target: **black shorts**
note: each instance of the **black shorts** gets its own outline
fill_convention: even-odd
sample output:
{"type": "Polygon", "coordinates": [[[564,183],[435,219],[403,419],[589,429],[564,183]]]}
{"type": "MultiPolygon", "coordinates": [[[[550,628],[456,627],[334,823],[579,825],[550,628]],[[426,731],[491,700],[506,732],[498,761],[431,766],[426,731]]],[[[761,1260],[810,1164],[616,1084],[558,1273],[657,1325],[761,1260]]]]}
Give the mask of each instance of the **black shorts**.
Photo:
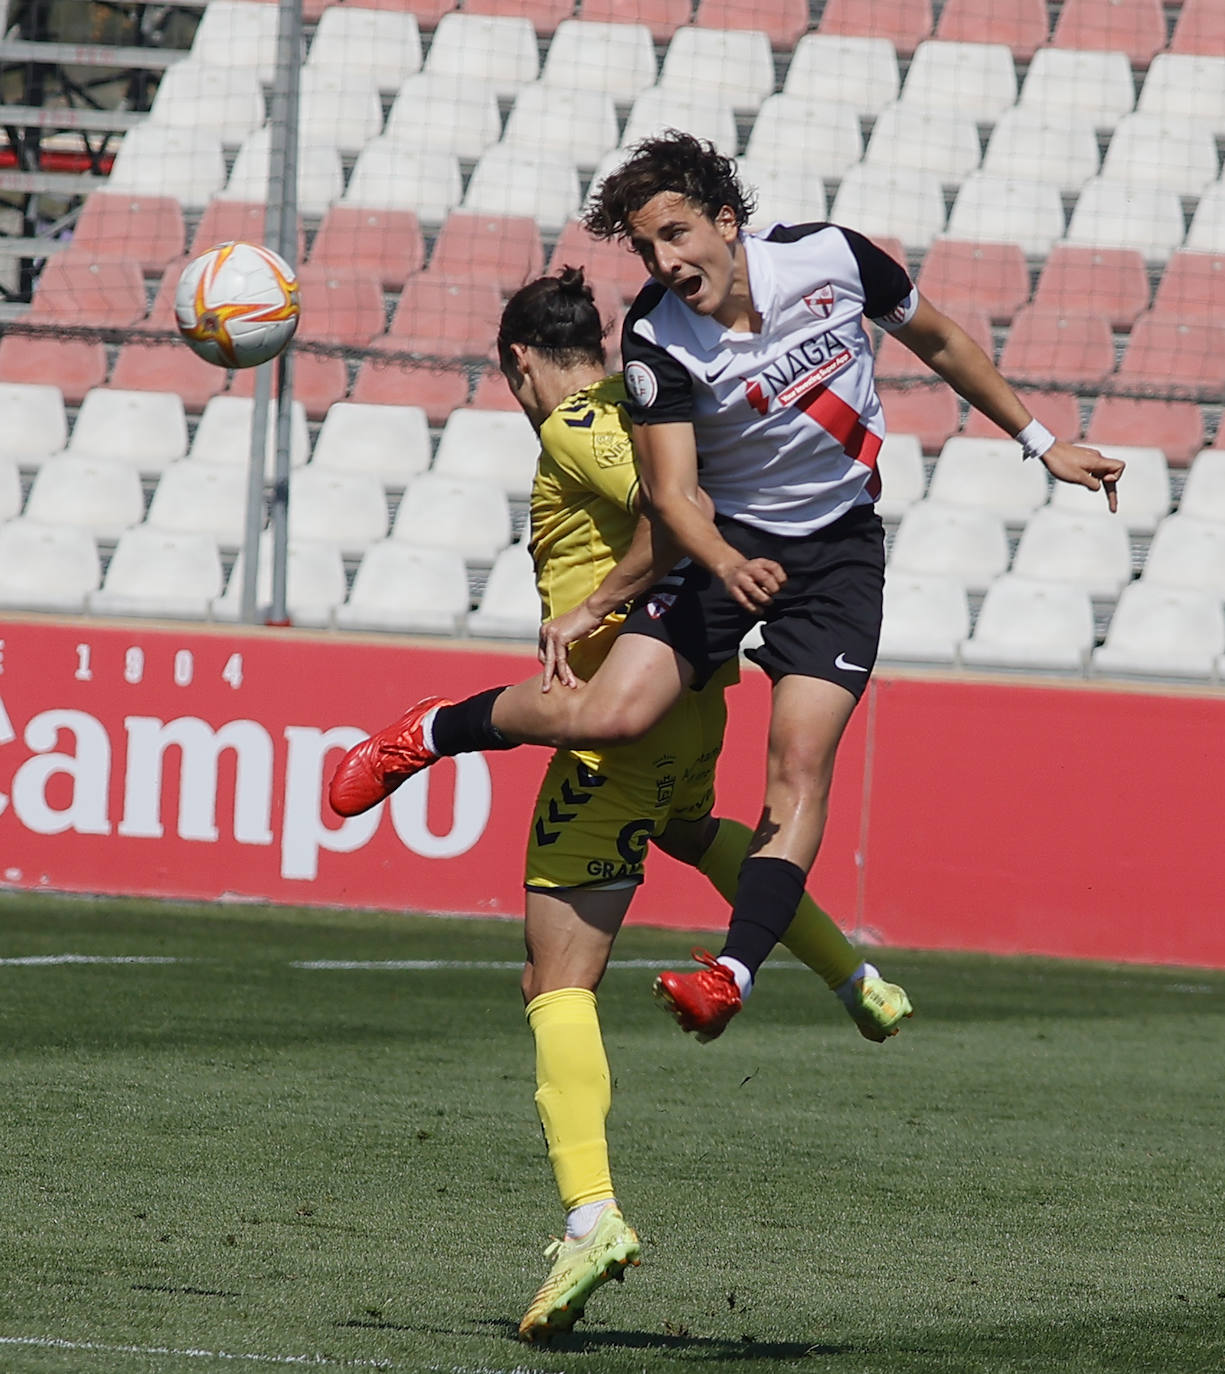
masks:
{"type": "Polygon", "coordinates": [[[763,645],[746,652],[774,681],[791,674],[835,682],[859,698],[875,663],[881,625],[885,562],[883,526],[873,507],[865,505],[855,507],[833,524],[802,536],[776,536],[723,516],[715,519],[722,537],[747,558],[767,557],[780,564],[788,575],[785,585],[761,615],[744,610],[731,598],[721,582],[702,566],[688,560],[636,601],[620,632],[645,635],[666,642],[695,669],[695,687],[701,687],[720,666],[738,653],[744,636],[759,619],[763,624],[763,645]]]}

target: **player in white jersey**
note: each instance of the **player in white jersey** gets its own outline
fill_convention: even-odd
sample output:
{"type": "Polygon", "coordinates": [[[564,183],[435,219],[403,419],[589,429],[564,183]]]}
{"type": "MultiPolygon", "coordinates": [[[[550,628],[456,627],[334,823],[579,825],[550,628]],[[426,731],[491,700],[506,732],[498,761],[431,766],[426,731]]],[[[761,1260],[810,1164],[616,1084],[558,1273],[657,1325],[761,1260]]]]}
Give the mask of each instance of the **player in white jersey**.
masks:
{"type": "Polygon", "coordinates": [[[586,213],[587,227],[600,236],[627,239],[653,277],[627,315],[622,347],[642,483],[652,517],[688,559],[639,601],[595,677],[580,686],[565,664],[565,645],[596,628],[582,606],[548,626],[542,676],[453,705],[423,703],[377,736],[378,746],[343,762],[336,778],[354,804],[370,804],[442,755],[534,743],[566,746],[636,740],[692,686],[700,686],[734,653],[749,626],[764,621],[762,648],[754,655],[773,680],[765,797],[753,843],[742,867],[728,935],[719,959],[696,973],[662,975],[656,986],[684,1028],[710,1039],[738,1011],[759,967],[790,922],[822,839],[836,749],[875,661],[884,575],[883,537],[872,505],[883,422],[863,315],[889,330],[1059,479],[1103,490],[1113,511],[1122,463],[1047,433],[970,336],[917,292],[903,269],[853,231],[832,226],[779,227],[763,237],[745,233],[751,206],[730,160],[689,134],[672,133],[642,142],[601,184],[586,213]],[[714,499],[713,519],[700,491],[714,499]]]}

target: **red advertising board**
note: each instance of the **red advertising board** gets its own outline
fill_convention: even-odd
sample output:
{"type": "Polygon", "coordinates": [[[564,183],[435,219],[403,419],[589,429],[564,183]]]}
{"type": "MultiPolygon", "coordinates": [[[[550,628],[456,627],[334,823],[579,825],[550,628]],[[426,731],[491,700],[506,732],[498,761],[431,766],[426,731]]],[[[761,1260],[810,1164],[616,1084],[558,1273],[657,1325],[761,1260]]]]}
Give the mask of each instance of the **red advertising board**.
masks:
{"type": "MultiPolygon", "coordinates": [[[[384,807],[343,823],[323,805],[323,784],[341,750],[427,692],[457,696],[529,675],[535,664],[528,653],[275,631],[27,619],[0,626],[0,886],[19,889],[514,915],[522,913],[522,856],[528,816],[547,754],[532,748],[443,762],[402,787],[384,807]]],[[[887,944],[1225,966],[1215,803],[1225,771],[1225,693],[1148,693],[1072,685],[880,675],[857,712],[840,753],[830,825],[810,887],[843,924],[887,944]]],[[[729,695],[730,727],[719,776],[721,811],[752,822],[761,793],[769,686],[752,669],[729,695]]],[[[718,928],[726,911],[702,879],[655,854],[632,914],[637,921],[695,929],[718,928]]]]}

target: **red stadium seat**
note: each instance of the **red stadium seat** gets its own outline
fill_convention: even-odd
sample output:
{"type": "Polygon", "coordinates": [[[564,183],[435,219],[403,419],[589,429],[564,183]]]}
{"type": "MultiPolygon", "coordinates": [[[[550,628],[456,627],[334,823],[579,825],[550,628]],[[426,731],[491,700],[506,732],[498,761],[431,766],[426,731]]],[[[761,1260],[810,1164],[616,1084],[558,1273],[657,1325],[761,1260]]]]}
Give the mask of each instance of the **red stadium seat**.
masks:
{"type": "MultiPolygon", "coordinates": [[[[316,23],[324,11],[334,0],[303,0],[302,19],[308,23],[316,23]]],[[[256,3],[275,3],[275,0],[256,0],[256,3]]]]}
{"type": "Polygon", "coordinates": [[[1041,270],[1032,303],[1073,314],[1084,310],[1104,315],[1115,329],[1128,329],[1149,303],[1150,285],[1144,256],[1137,250],[1102,248],[1056,243],[1041,270]]]}
{"type": "Polygon", "coordinates": [[[1146,67],[1154,55],[1166,46],[1166,26],[1161,0],[1064,0],[1052,37],[1052,46],[1093,51],[1124,51],[1134,67],[1146,67]]]}
{"type": "Polygon", "coordinates": [[[1137,320],[1118,370],[1117,379],[1120,387],[1151,388],[1159,394],[1174,388],[1187,388],[1209,400],[1218,400],[1225,385],[1225,324],[1200,321],[1183,321],[1156,316],[1149,312],[1137,320]]]}
{"type": "Polygon", "coordinates": [[[158,343],[136,340],[120,347],[111,378],[111,386],[124,390],[145,390],[178,393],[189,412],[196,413],[203,410],[208,401],[226,389],[227,370],[212,365],[195,355],[183,342],[158,343]]]}
{"type": "Polygon", "coordinates": [[[39,277],[27,317],[32,322],[58,322],[65,325],[115,327],[131,326],[146,317],[146,296],[142,272],[136,262],[122,259],[91,261],[67,253],[49,261],[39,277]]]}
{"type": "Polygon", "coordinates": [[[571,221],[563,227],[550,256],[548,270],[555,274],[563,265],[584,266],[589,280],[607,285],[615,291],[623,301],[631,301],[648,279],[648,274],[640,258],[619,242],[593,239],[578,221],[571,221]]]}
{"type": "Polygon", "coordinates": [[[930,0],[828,0],[821,15],[817,31],[824,34],[889,38],[901,56],[910,55],[921,41],[931,36],[933,28],[933,8],[930,0]]]}
{"type": "Polygon", "coordinates": [[[666,45],[679,26],[689,23],[691,12],[691,0],[581,0],[579,18],[587,21],[646,24],[656,44],[666,45]]]}
{"type": "Polygon", "coordinates": [[[1086,442],[1092,445],[1106,444],[1152,446],[1163,450],[1169,465],[1187,467],[1204,446],[1205,433],[1202,413],[1196,403],[1113,396],[1103,396],[1096,402],[1087,427],[1086,442]]]}
{"type": "Polygon", "coordinates": [[[386,210],[337,204],[328,209],[312,243],[309,262],[313,265],[345,266],[376,275],[383,288],[398,290],[408,277],[422,270],[425,260],[425,240],[417,214],[410,210],[386,210]]]}
{"type": "Polygon", "coordinates": [[[1024,252],[1019,244],[970,243],[949,239],[935,239],[926,252],[917,279],[920,290],[943,310],[960,319],[965,311],[983,311],[994,321],[1008,322],[1029,297],[1030,280],[1024,252]]]}
{"type": "Polygon", "coordinates": [[[388,332],[389,342],[399,349],[444,357],[492,357],[502,309],[501,294],[492,284],[444,278],[426,272],[406,282],[388,332]]]}
{"type": "MultiPolygon", "coordinates": [[[[302,403],[308,417],[313,420],[323,420],[332,404],[344,399],[348,388],[348,372],[344,359],[338,356],[327,356],[297,350],[294,354],[292,383],[294,400],[302,403]]],[[[254,396],[257,368],[234,371],[228,391],[229,395],[254,396]]]]}
{"type": "Polygon", "coordinates": [[[988,5],[982,0],[945,0],[935,32],[935,38],[944,41],[1006,44],[1016,59],[1027,62],[1038,48],[1046,43],[1050,27],[1050,20],[1046,0],[1012,0],[1007,4],[988,5]]]}
{"type": "Polygon", "coordinates": [[[926,453],[938,453],[947,439],[959,430],[959,405],[955,394],[945,383],[937,382],[931,385],[919,385],[903,388],[883,383],[878,389],[889,432],[916,435],[926,453]]]}
{"type": "Polygon", "coordinates": [[[1210,321],[1225,319],[1225,254],[1176,251],[1167,262],[1157,288],[1152,307],[1153,315],[1180,319],[1210,321]]]}
{"type": "Polygon", "coordinates": [[[415,16],[421,29],[427,31],[433,30],[444,15],[458,8],[458,0],[362,0],[362,8],[410,13],[415,16]]]}
{"type": "Polygon", "coordinates": [[[174,308],[174,300],[178,282],[183,270],[191,259],[184,256],[166,264],[146,318],[132,326],[135,332],[140,333],[172,330],[176,328],[174,308]]]}
{"type": "Polygon", "coordinates": [[[60,389],[67,405],[79,405],[88,391],[106,380],[107,362],[105,348],[98,342],[59,339],[12,333],[0,339],[0,381],[45,384],[50,380],[60,389]]]}
{"type": "Polygon", "coordinates": [[[575,0],[464,0],[463,10],[467,13],[528,18],[539,35],[551,35],[562,20],[573,17],[575,0]]]}
{"type": "Polygon", "coordinates": [[[499,371],[491,370],[485,372],[478,381],[470,403],[472,408],[480,410],[502,410],[513,411],[519,409],[518,403],[511,394],[505,380],[499,371]]]}
{"type": "MultiPolygon", "coordinates": [[[[932,375],[931,369],[907,347],[886,332],[881,340],[876,363],[876,376],[883,382],[914,378],[926,378],[932,375]]],[[[994,358],[994,347],[990,320],[984,309],[958,311],[955,319],[990,357],[994,358]]]]}
{"type": "MultiPolygon", "coordinates": [[[[421,406],[431,424],[443,425],[452,410],[467,403],[470,387],[466,371],[434,369],[407,361],[394,361],[378,357],[364,360],[359,369],[350,398],[355,403],[421,406]]],[[[400,340],[385,339],[373,345],[377,352],[401,351],[404,346],[400,340]]]]}
{"type": "MultiPolygon", "coordinates": [[[[262,202],[214,199],[205,208],[193,235],[188,252],[193,257],[220,243],[234,241],[264,244],[266,208],[262,202]]],[[[299,221],[297,247],[297,257],[299,264],[303,256],[305,239],[302,225],[299,221]]]]}
{"type": "Polygon", "coordinates": [[[185,251],[185,230],[181,205],[174,197],[140,196],[95,190],[86,200],[73,232],[71,255],[96,261],[106,258],[125,258],[134,261],[145,275],[156,275],[173,259],[181,257],[185,251]]]}
{"type": "Polygon", "coordinates": [[[693,21],[696,26],[719,29],[737,29],[758,30],[766,32],[774,49],[789,51],[801,35],[809,28],[810,20],[808,0],[699,0],[693,21]]]}
{"type": "Polygon", "coordinates": [[[312,263],[303,267],[299,273],[302,305],[299,330],[301,338],[357,346],[363,346],[382,333],[385,326],[383,293],[377,277],[372,272],[312,263]]]}
{"type": "Polygon", "coordinates": [[[1217,0],[1184,0],[1178,10],[1178,15],[1169,46],[1169,52],[1190,55],[1219,56],[1225,52],[1225,7],[1217,0]]]}
{"type": "Polygon", "coordinates": [[[1028,305],[1019,311],[1013,322],[999,358],[999,370],[1012,381],[1035,383],[1054,381],[1090,387],[1100,386],[1113,370],[1115,359],[1113,337],[1108,319],[1101,315],[1065,312],[1038,305],[1028,305]]]}
{"type": "Polygon", "coordinates": [[[535,220],[522,216],[501,216],[463,211],[452,211],[442,225],[429,264],[429,273],[456,280],[464,279],[493,284],[503,295],[510,295],[527,281],[541,274],[544,264],[544,253],[539,229],[535,220]]]}
{"type": "MultiPolygon", "coordinates": [[[[1034,417],[1061,439],[1072,441],[1081,438],[1082,428],[1079,404],[1075,395],[1070,392],[1043,391],[1018,386],[1017,393],[1034,417]]],[[[979,411],[971,407],[961,432],[965,437],[986,438],[1000,438],[1002,433],[999,427],[979,411]]]]}

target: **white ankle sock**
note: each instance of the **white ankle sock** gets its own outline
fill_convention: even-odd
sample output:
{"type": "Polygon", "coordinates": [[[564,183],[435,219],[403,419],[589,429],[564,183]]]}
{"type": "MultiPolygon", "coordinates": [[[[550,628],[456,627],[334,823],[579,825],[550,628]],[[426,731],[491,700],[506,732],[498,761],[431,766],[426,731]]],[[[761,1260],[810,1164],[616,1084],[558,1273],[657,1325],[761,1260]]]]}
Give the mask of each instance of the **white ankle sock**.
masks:
{"type": "Polygon", "coordinates": [[[438,708],[437,706],[430,710],[422,720],[422,738],[425,748],[432,754],[437,754],[433,736],[433,724],[438,708]]]}
{"type": "Polygon", "coordinates": [[[565,1234],[567,1239],[578,1239],[588,1234],[598,1221],[600,1216],[607,1206],[617,1206],[614,1196],[578,1206],[567,1213],[565,1234]]]}
{"type": "Polygon", "coordinates": [[[848,978],[835,989],[836,994],[843,1003],[849,1007],[854,1003],[856,998],[855,985],[859,980],[868,977],[879,977],[879,971],[872,963],[862,962],[848,978]]]}
{"type": "Polygon", "coordinates": [[[745,965],[733,957],[727,956],[720,956],[716,962],[726,967],[732,972],[738,987],[742,1001],[746,1001],[753,988],[753,979],[751,973],[745,965]]]}

